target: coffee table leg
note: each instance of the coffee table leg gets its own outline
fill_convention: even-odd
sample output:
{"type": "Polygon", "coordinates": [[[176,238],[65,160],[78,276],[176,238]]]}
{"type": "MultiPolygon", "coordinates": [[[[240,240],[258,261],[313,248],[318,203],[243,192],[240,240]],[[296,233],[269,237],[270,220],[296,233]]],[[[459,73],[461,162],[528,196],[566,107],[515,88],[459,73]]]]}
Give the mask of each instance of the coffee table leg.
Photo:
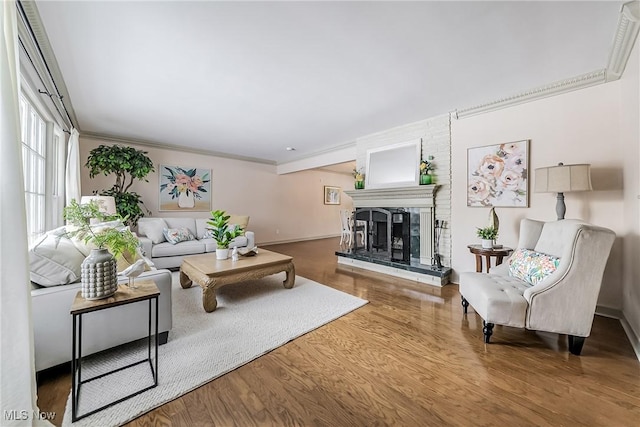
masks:
{"type": "Polygon", "coordinates": [[[283,284],[286,289],[289,289],[293,287],[295,283],[295,267],[293,263],[289,263],[291,264],[288,264],[285,271],[286,271],[286,276],[285,280],[283,284]]]}
{"type": "Polygon", "coordinates": [[[181,269],[180,274],[180,283],[182,288],[185,289],[190,288],[192,285],[192,280],[188,277],[190,276],[186,275],[181,269]]]}
{"type": "Polygon", "coordinates": [[[209,287],[208,286],[203,288],[203,307],[206,312],[213,312],[217,306],[217,302],[215,290],[213,286],[209,287]]]}

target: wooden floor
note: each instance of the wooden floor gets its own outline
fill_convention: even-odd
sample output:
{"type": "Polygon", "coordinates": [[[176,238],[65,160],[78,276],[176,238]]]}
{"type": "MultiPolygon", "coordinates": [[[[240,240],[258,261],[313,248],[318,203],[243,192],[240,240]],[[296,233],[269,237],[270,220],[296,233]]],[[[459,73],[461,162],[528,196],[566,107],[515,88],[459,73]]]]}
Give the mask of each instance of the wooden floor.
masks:
{"type": "MultiPolygon", "coordinates": [[[[338,247],[337,238],[272,246],[268,249],[294,256],[297,274],[368,300],[369,304],[327,325],[309,333],[133,421],[129,426],[235,426],[268,425],[373,426],[379,425],[432,426],[640,426],[640,365],[618,321],[597,316],[580,358],[567,352],[566,336],[495,326],[491,345],[483,344],[481,319],[470,309],[468,316],[463,315],[457,285],[440,288],[338,265],[333,254],[338,247]]],[[[39,376],[39,409],[58,412],[54,424],[60,425],[70,387],[70,373],[60,372],[39,376]]]]}

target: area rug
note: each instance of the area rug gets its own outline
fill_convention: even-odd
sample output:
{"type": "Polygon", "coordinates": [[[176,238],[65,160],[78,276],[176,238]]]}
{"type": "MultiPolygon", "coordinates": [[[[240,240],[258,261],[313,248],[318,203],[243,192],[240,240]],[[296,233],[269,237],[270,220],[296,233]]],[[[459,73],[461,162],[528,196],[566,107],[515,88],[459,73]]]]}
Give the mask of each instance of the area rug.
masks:
{"type": "MultiPolygon", "coordinates": [[[[71,423],[71,395],[68,399],[62,426],[117,426],[127,422],[255,359],[262,355],[300,336],[340,317],[364,305],[367,301],[299,276],[292,289],[285,289],[282,284],[284,273],[256,280],[226,286],[217,291],[218,307],[213,313],[206,313],[202,306],[202,290],[197,286],[184,290],[179,286],[178,273],[174,271],[172,291],[173,324],[168,343],[159,347],[158,386],[134,397],[75,422],[71,423]]],[[[82,386],[79,405],[81,415],[153,383],[148,363],[143,364],[90,382],[82,386]]],[[[146,341],[88,358],[83,365],[83,378],[89,378],[136,360],[145,359],[147,350],[146,341]]]]}

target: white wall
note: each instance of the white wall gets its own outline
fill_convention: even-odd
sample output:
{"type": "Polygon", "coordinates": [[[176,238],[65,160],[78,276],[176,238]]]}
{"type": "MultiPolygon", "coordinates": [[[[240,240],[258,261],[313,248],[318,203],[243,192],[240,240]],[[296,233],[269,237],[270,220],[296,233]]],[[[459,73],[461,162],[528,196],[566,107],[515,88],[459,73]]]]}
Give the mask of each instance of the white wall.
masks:
{"type": "MultiPolygon", "coordinates": [[[[146,207],[152,212],[152,216],[189,216],[209,218],[210,212],[158,212],[158,170],[160,164],[208,168],[212,170],[212,209],[222,209],[230,213],[251,215],[248,229],[256,233],[256,240],[260,244],[327,237],[339,235],[341,231],[339,209],[353,209],[352,199],[343,193],[341,205],[323,205],[324,185],[337,186],[346,189],[353,189],[353,178],[349,175],[310,170],[283,175],[277,175],[276,166],[166,149],[128,144],[133,147],[147,151],[156,171],[148,176],[148,183],[136,181],[130,190],[141,195],[146,207]]],[[[116,180],[114,176],[89,178],[88,170],[82,169],[82,195],[92,194],[92,191],[110,188],[116,180]]],[[[85,163],[91,149],[103,144],[112,146],[112,142],[80,137],[80,163],[85,163]]]]}
{"type": "Polygon", "coordinates": [[[623,142],[625,148],[624,157],[624,220],[626,227],[626,233],[624,237],[623,254],[624,263],[623,274],[622,305],[623,314],[634,331],[636,336],[640,338],[640,205],[640,150],[639,146],[640,136],[640,47],[637,40],[628,62],[624,73],[620,81],[621,87],[621,130],[623,142]]]}
{"type": "MultiPolygon", "coordinates": [[[[558,163],[591,163],[594,192],[564,194],[567,207],[566,218],[578,218],[614,230],[618,236],[608,263],[598,305],[621,310],[623,251],[623,238],[632,231],[625,222],[624,207],[623,176],[629,147],[623,144],[631,143],[621,136],[620,119],[621,82],[617,81],[480,115],[452,121],[452,230],[454,281],[458,280],[459,271],[475,271],[474,258],[465,246],[477,242],[475,227],[487,225],[489,208],[472,208],[466,206],[466,158],[467,148],[526,139],[530,140],[529,153],[529,208],[496,208],[500,221],[500,233],[498,242],[510,247],[516,247],[520,219],[527,217],[547,221],[555,220],[556,194],[544,193],[533,193],[533,172],[535,168],[554,165],[558,163]]],[[[635,159],[638,159],[636,138],[635,159]]]]}

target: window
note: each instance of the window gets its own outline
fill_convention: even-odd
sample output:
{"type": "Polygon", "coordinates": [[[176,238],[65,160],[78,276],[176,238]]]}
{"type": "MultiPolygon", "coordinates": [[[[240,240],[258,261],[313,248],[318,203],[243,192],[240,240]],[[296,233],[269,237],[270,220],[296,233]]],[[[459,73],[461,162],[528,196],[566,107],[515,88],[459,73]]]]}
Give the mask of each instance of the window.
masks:
{"type": "Polygon", "coordinates": [[[60,199],[59,195],[62,191],[60,175],[61,171],[59,166],[64,142],[61,130],[51,122],[47,122],[25,95],[20,98],[20,111],[22,154],[24,181],[27,230],[29,245],[33,242],[48,229],[53,228],[61,224],[61,208],[59,204],[60,199]]]}

